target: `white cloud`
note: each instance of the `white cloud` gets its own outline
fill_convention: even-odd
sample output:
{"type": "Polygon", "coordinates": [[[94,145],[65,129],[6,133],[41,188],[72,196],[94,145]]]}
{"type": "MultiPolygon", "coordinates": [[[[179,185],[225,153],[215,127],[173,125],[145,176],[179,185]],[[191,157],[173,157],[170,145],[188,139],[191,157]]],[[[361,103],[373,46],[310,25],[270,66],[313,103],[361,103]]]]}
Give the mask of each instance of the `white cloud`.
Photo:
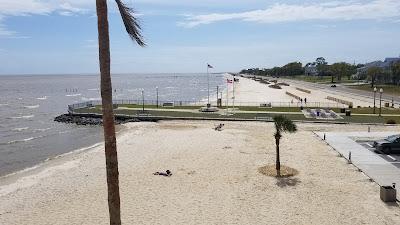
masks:
{"type": "Polygon", "coordinates": [[[321,3],[305,4],[299,5],[291,4],[276,4],[264,10],[257,10],[238,13],[217,13],[200,15],[188,16],[184,22],[178,24],[185,27],[194,27],[200,25],[231,20],[237,20],[264,23],[268,23],[291,22],[311,20],[348,20],[371,19],[383,19],[399,17],[400,15],[400,0],[374,0],[369,2],[361,1],[336,1],[321,3]]]}
{"type": "Polygon", "coordinates": [[[43,15],[45,15],[56,12],[61,15],[66,16],[70,16],[72,15],[86,13],[90,7],[94,8],[95,2],[92,0],[0,0],[0,38],[30,38],[25,36],[18,36],[16,31],[9,30],[4,24],[5,17],[16,16],[43,15]]]}
{"type": "Polygon", "coordinates": [[[0,0],[0,15],[7,16],[19,16],[24,15],[43,14],[47,14],[52,13],[56,11],[64,11],[74,13],[81,13],[86,12],[88,8],[94,8],[96,2],[88,0],[17,0],[19,1],[13,0],[0,0]]]}

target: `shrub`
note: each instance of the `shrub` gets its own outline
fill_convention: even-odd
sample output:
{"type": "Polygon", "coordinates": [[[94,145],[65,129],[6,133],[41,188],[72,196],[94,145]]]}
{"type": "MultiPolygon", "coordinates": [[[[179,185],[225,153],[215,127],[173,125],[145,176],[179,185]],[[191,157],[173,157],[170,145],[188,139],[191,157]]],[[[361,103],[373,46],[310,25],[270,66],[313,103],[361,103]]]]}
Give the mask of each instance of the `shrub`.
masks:
{"type": "Polygon", "coordinates": [[[394,119],[391,119],[387,120],[386,124],[396,124],[396,121],[394,119]]]}

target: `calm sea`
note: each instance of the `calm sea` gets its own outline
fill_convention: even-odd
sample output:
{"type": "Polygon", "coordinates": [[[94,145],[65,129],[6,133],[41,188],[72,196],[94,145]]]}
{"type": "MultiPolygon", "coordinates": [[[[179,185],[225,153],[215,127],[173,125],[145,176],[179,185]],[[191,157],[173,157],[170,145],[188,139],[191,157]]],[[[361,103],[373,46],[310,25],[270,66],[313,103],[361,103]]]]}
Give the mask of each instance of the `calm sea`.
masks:
{"type": "MultiPolygon", "coordinates": [[[[91,100],[100,100],[99,81],[99,75],[19,75],[17,76],[0,76],[0,176],[34,166],[50,158],[75,150],[92,146],[102,141],[102,127],[96,126],[82,126],[53,122],[54,117],[67,112],[67,104],[76,103],[91,100]]],[[[197,101],[207,98],[207,74],[117,74],[112,77],[113,81],[114,99],[141,99],[141,90],[144,90],[145,99],[155,100],[157,86],[159,91],[159,101],[197,101]]],[[[217,85],[223,85],[224,80],[222,74],[210,74],[210,91],[214,94],[217,85]]]]}

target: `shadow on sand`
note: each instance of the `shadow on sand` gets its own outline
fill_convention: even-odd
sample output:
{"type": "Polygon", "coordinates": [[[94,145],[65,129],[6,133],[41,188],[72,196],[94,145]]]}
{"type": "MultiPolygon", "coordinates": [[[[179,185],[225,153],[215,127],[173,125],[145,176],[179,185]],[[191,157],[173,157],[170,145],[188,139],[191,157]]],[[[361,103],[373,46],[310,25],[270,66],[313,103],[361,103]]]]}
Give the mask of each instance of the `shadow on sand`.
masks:
{"type": "Polygon", "coordinates": [[[385,204],[390,207],[397,207],[395,208],[399,207],[399,206],[398,202],[386,202],[385,204]]]}
{"type": "Polygon", "coordinates": [[[295,186],[300,183],[302,182],[297,178],[295,177],[276,177],[277,180],[276,185],[282,188],[284,188],[290,186],[295,186]]]}

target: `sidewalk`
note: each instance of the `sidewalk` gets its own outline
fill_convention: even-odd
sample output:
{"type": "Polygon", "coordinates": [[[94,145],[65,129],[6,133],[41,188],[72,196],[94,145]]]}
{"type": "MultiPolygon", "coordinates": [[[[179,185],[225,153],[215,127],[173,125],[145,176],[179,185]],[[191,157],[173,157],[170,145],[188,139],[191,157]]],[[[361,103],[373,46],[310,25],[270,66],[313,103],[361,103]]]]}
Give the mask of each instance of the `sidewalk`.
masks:
{"type": "Polygon", "coordinates": [[[323,140],[324,134],[326,138],[325,142],[333,148],[348,160],[349,156],[349,152],[351,152],[351,163],[358,168],[377,183],[381,186],[390,186],[394,183],[396,183],[397,196],[399,196],[400,174],[400,169],[398,168],[375,153],[365,148],[351,139],[352,137],[365,138],[373,138],[380,139],[397,133],[389,132],[326,132],[328,133],[320,132],[313,132],[323,140]]]}

